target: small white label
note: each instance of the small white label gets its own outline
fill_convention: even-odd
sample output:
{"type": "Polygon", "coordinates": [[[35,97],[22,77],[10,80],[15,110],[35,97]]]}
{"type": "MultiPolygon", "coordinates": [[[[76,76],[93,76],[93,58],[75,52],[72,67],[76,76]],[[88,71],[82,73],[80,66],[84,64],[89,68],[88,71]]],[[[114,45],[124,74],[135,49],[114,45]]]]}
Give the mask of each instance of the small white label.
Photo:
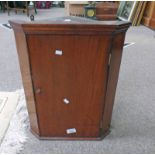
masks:
{"type": "Polygon", "coordinates": [[[65,104],[69,104],[69,100],[65,98],[64,100],[63,100],[65,104]]]}
{"type": "Polygon", "coordinates": [[[76,129],[74,128],[70,128],[72,129],[68,129],[66,130],[67,134],[76,133],[76,129]]]}
{"type": "Polygon", "coordinates": [[[62,51],[60,50],[56,50],[55,53],[57,55],[62,55],[62,51]]]}
{"type": "Polygon", "coordinates": [[[70,19],[66,19],[63,21],[69,22],[72,20],[70,19]]]}

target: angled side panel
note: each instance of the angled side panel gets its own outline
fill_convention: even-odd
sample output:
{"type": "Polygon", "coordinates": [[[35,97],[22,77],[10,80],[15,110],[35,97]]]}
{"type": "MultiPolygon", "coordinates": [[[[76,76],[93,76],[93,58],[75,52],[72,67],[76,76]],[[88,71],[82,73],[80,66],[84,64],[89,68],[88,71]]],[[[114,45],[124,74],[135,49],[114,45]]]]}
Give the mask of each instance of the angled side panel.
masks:
{"type": "Polygon", "coordinates": [[[111,120],[113,107],[117,85],[118,80],[119,72],[121,61],[123,48],[125,36],[125,32],[123,33],[116,34],[116,36],[114,38],[111,51],[111,58],[109,66],[109,74],[108,79],[107,90],[106,94],[104,110],[103,115],[103,121],[102,128],[104,133],[108,132],[109,128],[110,128],[110,124],[111,120]]]}
{"type": "Polygon", "coordinates": [[[28,111],[29,115],[30,123],[32,131],[38,134],[39,134],[39,131],[37,117],[35,103],[33,93],[32,82],[30,72],[29,59],[28,57],[27,46],[25,34],[21,31],[19,30],[19,26],[16,30],[16,28],[13,24],[12,26],[13,28],[15,33],[16,45],[17,50],[18,54],[19,61],[20,67],[22,78],[26,98],[28,111]]]}

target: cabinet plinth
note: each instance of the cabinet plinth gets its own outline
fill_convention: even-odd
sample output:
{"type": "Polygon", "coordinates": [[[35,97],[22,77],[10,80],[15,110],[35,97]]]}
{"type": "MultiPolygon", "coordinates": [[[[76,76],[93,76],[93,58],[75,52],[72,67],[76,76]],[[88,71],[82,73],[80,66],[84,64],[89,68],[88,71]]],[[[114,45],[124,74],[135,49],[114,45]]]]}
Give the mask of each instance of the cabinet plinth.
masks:
{"type": "Polygon", "coordinates": [[[10,21],[10,23],[14,31],[21,72],[26,98],[31,128],[32,132],[42,139],[87,139],[89,140],[100,139],[108,133],[110,125],[114,100],[118,77],[125,35],[126,31],[130,25],[130,23],[121,21],[98,21],[75,17],[63,17],[54,19],[34,22],[10,21]]]}

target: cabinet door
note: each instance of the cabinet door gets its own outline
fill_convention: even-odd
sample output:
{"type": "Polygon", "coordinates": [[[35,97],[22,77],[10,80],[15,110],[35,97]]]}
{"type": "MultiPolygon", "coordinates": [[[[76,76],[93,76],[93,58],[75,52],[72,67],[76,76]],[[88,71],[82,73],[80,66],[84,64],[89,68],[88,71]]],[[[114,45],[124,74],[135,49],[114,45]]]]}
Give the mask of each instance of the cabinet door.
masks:
{"type": "Polygon", "coordinates": [[[104,105],[104,99],[106,87],[107,74],[108,62],[108,57],[110,38],[102,36],[80,36],[64,35],[60,36],[44,35],[28,35],[27,39],[29,51],[29,57],[30,61],[32,78],[35,95],[37,115],[38,115],[39,125],[41,136],[66,137],[72,136],[73,137],[98,137],[100,133],[100,123],[102,118],[102,114],[104,105]]]}

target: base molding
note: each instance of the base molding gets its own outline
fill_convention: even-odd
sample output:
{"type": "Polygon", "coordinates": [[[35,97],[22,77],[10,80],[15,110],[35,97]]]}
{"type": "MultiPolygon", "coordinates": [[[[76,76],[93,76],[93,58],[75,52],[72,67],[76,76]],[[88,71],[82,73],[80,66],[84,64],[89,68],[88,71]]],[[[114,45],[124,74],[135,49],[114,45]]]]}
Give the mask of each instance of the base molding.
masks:
{"type": "Polygon", "coordinates": [[[40,140],[66,140],[70,141],[68,140],[73,141],[71,140],[76,141],[76,140],[79,141],[77,140],[82,141],[80,140],[84,141],[82,140],[89,141],[87,140],[98,141],[103,140],[110,132],[110,130],[107,131],[103,133],[102,134],[100,137],[46,137],[37,135],[32,129],[30,129],[31,133],[37,138],[40,140]]]}

